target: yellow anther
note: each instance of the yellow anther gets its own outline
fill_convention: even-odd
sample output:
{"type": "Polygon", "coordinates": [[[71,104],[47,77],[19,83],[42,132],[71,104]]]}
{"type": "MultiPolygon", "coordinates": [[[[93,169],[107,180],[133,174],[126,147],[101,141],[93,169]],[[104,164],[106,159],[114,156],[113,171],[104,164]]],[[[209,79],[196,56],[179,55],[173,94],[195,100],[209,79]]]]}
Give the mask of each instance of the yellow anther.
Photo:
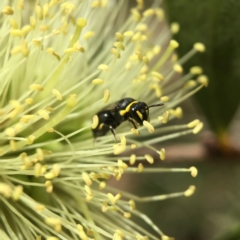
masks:
{"type": "Polygon", "coordinates": [[[77,228],[79,232],[80,239],[84,240],[88,240],[89,239],[84,230],[82,226],[83,225],[77,224],[77,228]]]}
{"type": "Polygon", "coordinates": [[[36,153],[38,160],[43,161],[45,158],[43,150],[41,148],[37,148],[36,151],[36,153]]]}
{"type": "Polygon", "coordinates": [[[23,191],[23,187],[20,185],[19,185],[15,187],[12,194],[12,199],[15,201],[19,200],[20,197],[23,191]]]}
{"type": "Polygon", "coordinates": [[[116,200],[114,196],[112,195],[114,194],[108,193],[107,192],[107,196],[110,201],[113,205],[116,204],[116,200]]]}
{"type": "Polygon", "coordinates": [[[160,21],[164,19],[164,13],[163,9],[159,8],[158,8],[155,10],[158,20],[160,20],[160,21]]]}
{"type": "Polygon", "coordinates": [[[42,165],[40,163],[36,163],[34,167],[34,173],[35,177],[37,177],[41,176],[41,171],[42,165]]]}
{"type": "Polygon", "coordinates": [[[180,27],[179,23],[175,22],[173,22],[170,27],[171,33],[173,34],[177,34],[179,32],[180,28],[180,27]]]}
{"type": "Polygon", "coordinates": [[[1,194],[6,198],[7,198],[11,197],[12,193],[12,189],[8,184],[4,183],[1,183],[0,181],[0,194],[1,194]]]}
{"type": "Polygon", "coordinates": [[[52,91],[53,95],[55,95],[58,100],[62,100],[62,96],[60,92],[58,90],[54,89],[52,91]]]}
{"type": "Polygon", "coordinates": [[[29,86],[29,89],[33,91],[43,91],[44,89],[42,85],[38,84],[33,84],[29,86]]]}
{"type": "Polygon", "coordinates": [[[114,197],[117,202],[122,196],[122,193],[121,192],[115,195],[117,196],[114,197]]]}
{"type": "Polygon", "coordinates": [[[54,173],[50,171],[50,172],[47,173],[43,176],[47,179],[51,179],[55,178],[55,177],[54,173]]]}
{"type": "Polygon", "coordinates": [[[116,48],[112,48],[111,51],[117,58],[120,58],[121,56],[119,52],[116,48]]]}
{"type": "Polygon", "coordinates": [[[120,159],[118,159],[118,167],[125,170],[126,169],[128,168],[128,165],[120,159]]]}
{"type": "Polygon", "coordinates": [[[131,213],[127,212],[124,212],[123,216],[126,218],[130,218],[131,217],[131,213]]]}
{"type": "Polygon", "coordinates": [[[129,162],[130,165],[134,165],[136,161],[136,155],[135,154],[131,154],[129,162]]]}
{"type": "Polygon", "coordinates": [[[104,64],[100,64],[98,67],[98,69],[100,69],[106,72],[108,72],[108,69],[109,71],[108,65],[104,64]]]}
{"type": "Polygon", "coordinates": [[[18,8],[21,10],[25,9],[24,8],[24,1],[26,0],[19,0],[18,3],[18,8]]]}
{"type": "Polygon", "coordinates": [[[131,132],[135,135],[139,135],[140,134],[138,130],[134,128],[131,128],[131,132]]]}
{"type": "Polygon", "coordinates": [[[5,6],[2,11],[3,14],[8,15],[13,15],[14,14],[14,10],[9,6],[5,6]]]}
{"type": "Polygon", "coordinates": [[[104,83],[104,80],[98,78],[93,80],[92,79],[92,84],[95,85],[100,85],[104,83]]]}
{"type": "Polygon", "coordinates": [[[133,149],[137,148],[137,145],[135,144],[131,144],[131,149],[133,149]]]}
{"type": "Polygon", "coordinates": [[[59,176],[61,169],[59,164],[54,164],[52,170],[51,170],[55,177],[59,176]]]}
{"type": "Polygon", "coordinates": [[[164,96],[159,99],[163,102],[168,102],[169,100],[169,96],[164,96]]]}
{"type": "Polygon", "coordinates": [[[43,5],[43,16],[46,17],[48,16],[49,6],[47,3],[43,5]]]}
{"type": "Polygon", "coordinates": [[[5,130],[5,134],[10,137],[14,137],[16,133],[15,132],[14,128],[10,127],[11,128],[6,128],[5,130]]]}
{"type": "Polygon", "coordinates": [[[143,14],[144,17],[148,17],[154,15],[156,13],[154,9],[148,9],[144,11],[143,14]]]}
{"type": "Polygon", "coordinates": [[[96,129],[99,123],[99,119],[97,115],[94,115],[93,118],[92,127],[91,125],[92,129],[96,129]]]}
{"type": "Polygon", "coordinates": [[[201,131],[203,127],[203,123],[201,122],[199,122],[194,128],[192,132],[194,133],[192,134],[197,134],[201,131]]]}
{"type": "Polygon", "coordinates": [[[150,133],[153,133],[154,132],[154,128],[149,122],[144,120],[143,123],[144,127],[146,127],[150,133]]]}
{"type": "Polygon", "coordinates": [[[195,120],[194,120],[189,123],[188,123],[187,127],[189,128],[193,128],[199,124],[201,122],[197,119],[195,120]]]}
{"type": "Polygon", "coordinates": [[[163,78],[162,74],[158,73],[160,72],[152,71],[151,74],[152,76],[162,81],[163,79],[164,81],[164,76],[163,78]]]}
{"type": "Polygon", "coordinates": [[[155,163],[154,162],[154,160],[152,156],[148,154],[145,154],[144,156],[147,161],[151,164],[155,163]]]}
{"type": "Polygon", "coordinates": [[[141,15],[137,9],[133,8],[131,10],[132,17],[133,15],[134,20],[139,21],[141,20],[141,15]]]}
{"type": "Polygon", "coordinates": [[[179,47],[179,43],[175,40],[171,40],[169,44],[169,46],[174,49],[175,49],[179,47]]]}
{"type": "Polygon", "coordinates": [[[135,210],[136,209],[136,205],[134,200],[130,199],[132,200],[129,200],[129,203],[131,210],[135,210]]]}
{"type": "Polygon", "coordinates": [[[10,25],[12,29],[18,29],[18,25],[16,21],[12,18],[9,20],[10,25]]]}
{"type": "Polygon", "coordinates": [[[50,236],[45,239],[47,240],[59,240],[59,238],[52,236],[50,236]]]}
{"type": "Polygon", "coordinates": [[[43,175],[46,171],[48,169],[48,165],[45,165],[41,167],[41,175],[43,175]]]}
{"type": "Polygon", "coordinates": [[[59,0],[51,0],[49,4],[49,8],[53,7],[55,5],[61,1],[59,0]]]}
{"type": "Polygon", "coordinates": [[[48,111],[47,111],[43,109],[42,110],[38,110],[38,112],[37,112],[39,116],[41,116],[43,119],[48,120],[50,117],[48,111]]]}
{"type": "Polygon", "coordinates": [[[35,6],[35,11],[39,20],[42,20],[43,18],[43,13],[42,8],[38,5],[35,6]]]}
{"type": "Polygon", "coordinates": [[[17,150],[17,145],[15,140],[10,140],[10,145],[12,150],[15,151],[17,150]]]}
{"type": "Polygon", "coordinates": [[[200,52],[204,52],[205,50],[205,45],[202,43],[196,42],[198,43],[195,43],[193,47],[196,51],[200,52]]]}
{"type": "Polygon", "coordinates": [[[87,24],[87,20],[83,18],[79,18],[77,21],[78,26],[84,28],[87,24]]]}
{"type": "Polygon", "coordinates": [[[152,52],[153,50],[154,55],[158,55],[161,51],[161,46],[156,45],[155,47],[154,45],[152,52]]]}
{"type": "Polygon", "coordinates": [[[123,238],[125,237],[124,233],[120,230],[118,229],[117,228],[115,232],[123,238]]]}
{"type": "Polygon", "coordinates": [[[135,54],[140,62],[143,60],[143,57],[141,52],[135,52],[135,54]]]}
{"type": "Polygon", "coordinates": [[[167,123],[169,119],[169,114],[170,116],[169,111],[165,111],[163,114],[163,116],[162,123],[166,124],[167,123]]]}
{"type": "Polygon", "coordinates": [[[205,75],[200,75],[197,79],[197,81],[201,84],[206,87],[208,86],[208,77],[205,75]]]}
{"type": "Polygon", "coordinates": [[[118,233],[114,233],[113,238],[112,236],[112,240],[123,240],[123,239],[118,233]]]}
{"type": "Polygon", "coordinates": [[[184,84],[184,87],[185,89],[189,89],[195,87],[197,85],[195,80],[189,80],[184,84]]]}
{"type": "Polygon", "coordinates": [[[164,148],[163,147],[160,151],[159,156],[160,154],[160,158],[162,161],[165,160],[166,156],[166,153],[164,148]]]}
{"type": "Polygon", "coordinates": [[[173,66],[173,70],[178,73],[182,73],[183,71],[183,69],[181,65],[179,64],[174,64],[173,66]]]}
{"type": "Polygon", "coordinates": [[[126,139],[124,135],[122,135],[120,136],[121,144],[122,145],[124,145],[125,147],[126,143],[126,139]]]}
{"type": "Polygon", "coordinates": [[[107,212],[108,208],[108,206],[107,202],[103,202],[102,205],[102,212],[107,212]]]}
{"type": "Polygon", "coordinates": [[[123,144],[120,145],[116,144],[113,146],[114,150],[113,152],[116,156],[117,155],[125,151],[126,147],[126,145],[121,145],[123,144]]]}
{"type": "Polygon", "coordinates": [[[188,169],[192,172],[191,173],[192,177],[196,177],[198,173],[198,171],[196,167],[193,166],[188,169]]]}
{"type": "Polygon", "coordinates": [[[107,103],[110,97],[110,93],[109,89],[105,89],[104,92],[103,102],[106,103],[107,103]]]}
{"type": "Polygon", "coordinates": [[[12,29],[11,28],[10,33],[12,36],[21,37],[23,36],[23,32],[21,30],[17,29],[12,29]]]}
{"type": "Polygon", "coordinates": [[[191,186],[184,192],[184,196],[188,197],[192,195],[195,191],[196,187],[192,185],[193,186],[191,186]]]}
{"type": "Polygon", "coordinates": [[[22,30],[22,35],[24,36],[29,33],[32,29],[32,26],[30,25],[26,25],[22,27],[21,32],[22,30]]]}
{"type": "Polygon", "coordinates": [[[123,44],[121,43],[123,42],[115,42],[113,45],[119,49],[123,51],[125,50],[125,48],[123,44]]]}
{"type": "Polygon", "coordinates": [[[147,56],[145,56],[142,58],[144,62],[146,65],[147,67],[149,64],[149,60],[147,56]]]}
{"type": "Polygon", "coordinates": [[[139,163],[138,166],[137,170],[139,173],[143,171],[144,169],[144,167],[142,163],[139,163]]]}
{"type": "Polygon", "coordinates": [[[41,204],[36,204],[34,208],[36,209],[34,210],[41,211],[45,209],[45,206],[41,204]]]}
{"type": "Polygon", "coordinates": [[[84,188],[87,194],[91,196],[93,196],[93,194],[91,188],[87,185],[85,185],[84,188]]]}
{"type": "Polygon", "coordinates": [[[99,185],[99,189],[101,190],[105,188],[106,187],[106,183],[107,182],[101,181],[99,185]]]}
{"type": "Polygon", "coordinates": [[[131,41],[135,42],[139,40],[140,40],[141,36],[141,32],[137,32],[132,36],[131,41]]]}
{"type": "Polygon", "coordinates": [[[119,41],[122,42],[124,41],[124,37],[123,34],[122,34],[118,32],[117,31],[115,35],[119,41]]]}
{"type": "Polygon", "coordinates": [[[198,66],[195,66],[190,68],[190,73],[195,75],[196,74],[197,75],[202,73],[203,71],[203,69],[202,68],[198,66]]]}
{"type": "Polygon", "coordinates": [[[76,8],[74,4],[72,2],[68,1],[69,2],[66,2],[62,4],[61,3],[61,8],[65,14],[71,14],[72,11],[76,8]]]}
{"type": "Polygon", "coordinates": [[[92,186],[92,181],[88,173],[84,172],[82,174],[82,178],[85,183],[86,184],[90,186],[91,184],[92,186]]]}
{"type": "Polygon", "coordinates": [[[35,17],[33,16],[31,16],[30,19],[30,24],[33,29],[35,29],[36,25],[37,22],[35,17]]]}
{"type": "Polygon", "coordinates": [[[71,94],[67,100],[67,101],[66,105],[70,108],[72,108],[76,106],[77,102],[77,95],[75,94],[71,94]]]}
{"type": "Polygon", "coordinates": [[[134,33],[133,31],[126,31],[126,33],[125,31],[123,35],[127,37],[131,37],[135,34],[134,33]]]}

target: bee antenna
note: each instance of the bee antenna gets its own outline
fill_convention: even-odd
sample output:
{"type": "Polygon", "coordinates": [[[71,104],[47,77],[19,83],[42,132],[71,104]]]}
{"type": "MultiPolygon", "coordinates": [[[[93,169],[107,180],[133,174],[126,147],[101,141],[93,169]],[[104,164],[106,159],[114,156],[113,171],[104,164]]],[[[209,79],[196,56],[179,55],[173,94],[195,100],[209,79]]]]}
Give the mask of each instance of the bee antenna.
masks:
{"type": "Polygon", "coordinates": [[[163,106],[164,104],[165,103],[160,103],[158,104],[154,104],[147,107],[147,109],[151,108],[152,107],[163,106]]]}

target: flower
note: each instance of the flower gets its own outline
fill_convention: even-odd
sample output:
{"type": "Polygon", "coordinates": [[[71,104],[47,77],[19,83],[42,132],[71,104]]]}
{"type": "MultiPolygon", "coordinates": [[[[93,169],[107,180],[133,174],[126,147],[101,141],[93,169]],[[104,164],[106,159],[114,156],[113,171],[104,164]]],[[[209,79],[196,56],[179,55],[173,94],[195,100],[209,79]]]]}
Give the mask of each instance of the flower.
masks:
{"type": "MultiPolygon", "coordinates": [[[[173,50],[179,46],[175,40],[170,40],[170,33],[163,23],[165,14],[161,8],[144,9],[143,2],[139,0],[129,15],[126,1],[66,1],[54,0],[48,1],[12,0],[10,6],[6,6],[4,0],[0,4],[2,10],[0,36],[1,87],[0,120],[1,134],[0,199],[2,214],[0,221],[1,230],[0,234],[3,239],[46,239],[50,240],[61,239],[121,239],[125,236],[129,239],[146,239],[145,234],[154,239],[159,239],[140,227],[131,220],[131,214],[141,218],[149,224],[164,239],[168,239],[157,226],[153,224],[147,216],[135,210],[135,201],[147,202],[180,196],[190,196],[194,191],[194,186],[183,192],[142,198],[114,189],[107,185],[106,180],[112,176],[119,180],[125,171],[143,172],[143,163],[134,166],[136,161],[146,160],[151,164],[154,160],[150,155],[140,156],[132,154],[128,157],[119,155],[124,151],[146,146],[158,153],[161,160],[166,159],[165,149],[157,150],[151,144],[192,133],[197,134],[203,126],[198,119],[188,124],[166,127],[164,126],[169,120],[183,116],[181,108],[176,106],[207,84],[207,77],[203,75],[200,67],[193,67],[190,72],[182,76],[183,72],[181,65],[198,51],[204,51],[204,45],[200,43],[195,44],[192,50],[179,60],[173,50]],[[115,143],[111,134],[101,137],[94,144],[91,129],[98,120],[95,116],[91,124],[91,117],[110,102],[115,102],[127,96],[150,103],[167,102],[163,107],[151,109],[151,124],[145,120],[144,126],[130,132],[126,123],[117,129],[119,143],[115,143]],[[142,142],[141,138],[151,135],[154,136],[142,142]],[[167,131],[175,131],[166,135],[161,134],[167,131]],[[141,131],[141,136],[133,137],[141,131]],[[160,126],[155,131],[153,126],[160,126]],[[177,75],[178,81],[173,80],[177,75]],[[195,75],[200,75],[194,80],[195,75]]],[[[194,177],[198,173],[195,167],[178,171],[190,172],[194,177]]],[[[174,34],[177,30],[177,24],[171,26],[174,34]]],[[[155,171],[172,171],[172,169],[156,169],[155,171]]],[[[154,169],[148,168],[146,172],[154,169]]]]}

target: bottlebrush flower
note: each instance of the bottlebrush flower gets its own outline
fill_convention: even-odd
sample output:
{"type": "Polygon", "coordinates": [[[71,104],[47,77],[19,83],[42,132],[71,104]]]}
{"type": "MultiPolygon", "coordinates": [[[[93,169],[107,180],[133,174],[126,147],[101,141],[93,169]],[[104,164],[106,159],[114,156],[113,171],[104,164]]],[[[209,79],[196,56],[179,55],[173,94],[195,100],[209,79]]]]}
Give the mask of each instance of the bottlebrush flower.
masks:
{"type": "MultiPolygon", "coordinates": [[[[164,126],[168,121],[183,116],[179,104],[207,84],[207,77],[203,75],[200,67],[194,67],[184,75],[181,65],[198,51],[204,51],[204,44],[196,43],[191,51],[181,58],[177,58],[174,50],[178,47],[178,43],[170,38],[171,33],[165,23],[163,10],[155,4],[152,9],[144,9],[143,1],[137,1],[137,6],[129,11],[127,1],[80,1],[76,0],[68,1],[55,0],[47,1],[13,0],[1,1],[0,52],[0,126],[1,130],[0,163],[0,202],[1,206],[0,233],[1,239],[45,239],[49,240],[62,239],[128,239],[160,239],[146,231],[131,220],[131,214],[141,218],[148,224],[164,239],[168,239],[157,226],[152,223],[148,217],[135,209],[135,201],[152,201],[181,196],[189,196],[195,191],[193,186],[184,192],[140,198],[128,193],[119,191],[108,186],[106,180],[114,176],[118,181],[125,172],[143,172],[143,164],[133,165],[137,162],[145,159],[152,164],[154,160],[150,155],[138,156],[132,153],[127,157],[119,155],[123,152],[145,146],[158,153],[161,160],[166,159],[165,149],[155,149],[152,144],[191,133],[197,134],[202,129],[202,124],[198,119],[188,124],[173,126],[164,126]],[[151,104],[165,102],[164,106],[150,110],[151,123],[146,121],[143,127],[131,131],[128,124],[124,123],[116,130],[118,142],[116,144],[111,134],[101,137],[93,143],[91,129],[98,119],[92,118],[100,109],[125,97],[130,97],[151,104]],[[134,136],[140,132],[141,136],[134,136]]],[[[198,173],[195,167],[187,169],[174,170],[190,172],[194,177],[198,173]]],[[[178,24],[172,26],[172,33],[177,32],[178,24]]],[[[172,169],[155,169],[155,171],[173,171],[172,169]]],[[[147,168],[146,172],[154,169],[147,168]]]]}

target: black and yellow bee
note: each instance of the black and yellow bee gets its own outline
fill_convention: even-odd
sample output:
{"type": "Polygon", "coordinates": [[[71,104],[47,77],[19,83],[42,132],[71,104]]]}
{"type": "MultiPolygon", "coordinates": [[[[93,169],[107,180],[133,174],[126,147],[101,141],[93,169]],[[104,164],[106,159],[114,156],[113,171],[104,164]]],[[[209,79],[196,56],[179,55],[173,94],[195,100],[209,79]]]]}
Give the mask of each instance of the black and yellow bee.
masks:
{"type": "Polygon", "coordinates": [[[110,130],[115,138],[116,140],[114,129],[115,129],[123,122],[127,120],[132,123],[133,127],[137,129],[136,123],[137,124],[141,126],[143,125],[143,121],[149,121],[149,108],[153,107],[162,106],[163,104],[164,103],[155,104],[148,106],[145,102],[141,102],[136,100],[132,98],[122,98],[124,99],[118,101],[113,104],[110,105],[104,109],[96,113],[98,117],[98,124],[96,128],[92,129],[94,138],[95,138],[106,135],[106,133],[110,130]]]}

